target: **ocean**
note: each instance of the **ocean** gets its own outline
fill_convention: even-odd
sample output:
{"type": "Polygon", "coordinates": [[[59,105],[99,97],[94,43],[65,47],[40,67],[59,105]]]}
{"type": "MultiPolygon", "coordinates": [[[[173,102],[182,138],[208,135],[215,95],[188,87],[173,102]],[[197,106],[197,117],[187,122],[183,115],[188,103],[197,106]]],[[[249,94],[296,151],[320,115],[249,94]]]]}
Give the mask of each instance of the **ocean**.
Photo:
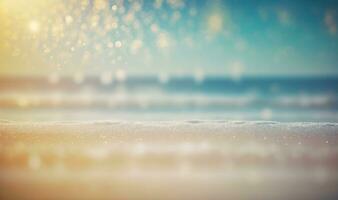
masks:
{"type": "Polygon", "coordinates": [[[183,120],[187,119],[206,120],[228,120],[297,122],[338,122],[338,77],[244,77],[240,79],[233,79],[220,77],[166,76],[157,77],[153,76],[142,77],[138,76],[131,76],[122,81],[109,76],[69,77],[62,77],[54,76],[47,78],[23,78],[17,77],[13,78],[5,77],[0,78],[0,119],[19,121],[75,121],[108,120],[183,120]]]}

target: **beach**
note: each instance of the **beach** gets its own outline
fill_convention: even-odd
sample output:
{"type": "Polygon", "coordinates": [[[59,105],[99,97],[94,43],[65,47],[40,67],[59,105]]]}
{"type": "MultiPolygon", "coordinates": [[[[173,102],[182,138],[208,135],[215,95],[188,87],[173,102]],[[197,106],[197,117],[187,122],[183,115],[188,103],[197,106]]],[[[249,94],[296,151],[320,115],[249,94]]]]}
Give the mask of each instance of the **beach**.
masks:
{"type": "Polygon", "coordinates": [[[23,122],[1,121],[0,126],[0,199],[173,199],[327,199],[336,199],[338,182],[338,123],[283,123],[264,121],[214,121],[196,120],[182,121],[106,121],[84,122],[23,122]]]}
{"type": "Polygon", "coordinates": [[[338,200],[338,19],[338,1],[284,1],[254,0],[250,1],[220,0],[56,0],[0,0],[0,200],[42,199],[99,200],[225,200],[338,200]]]}

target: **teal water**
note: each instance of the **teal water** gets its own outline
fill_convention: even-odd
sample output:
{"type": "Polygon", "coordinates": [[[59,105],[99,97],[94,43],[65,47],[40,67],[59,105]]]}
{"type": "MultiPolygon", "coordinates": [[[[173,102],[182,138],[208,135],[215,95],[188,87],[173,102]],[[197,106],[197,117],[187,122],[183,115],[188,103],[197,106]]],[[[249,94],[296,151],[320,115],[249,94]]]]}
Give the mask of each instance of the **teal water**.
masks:
{"type": "Polygon", "coordinates": [[[53,83],[43,78],[0,79],[0,107],[1,111],[0,118],[12,120],[108,120],[112,119],[135,120],[174,120],[178,119],[245,120],[264,120],[292,122],[296,121],[331,122],[338,122],[338,78],[332,77],[313,77],[305,78],[297,77],[287,78],[275,77],[231,79],[216,77],[195,78],[182,76],[163,79],[155,77],[129,77],[123,82],[112,79],[104,82],[98,77],[86,77],[80,84],[69,77],[64,77],[53,83]]]}

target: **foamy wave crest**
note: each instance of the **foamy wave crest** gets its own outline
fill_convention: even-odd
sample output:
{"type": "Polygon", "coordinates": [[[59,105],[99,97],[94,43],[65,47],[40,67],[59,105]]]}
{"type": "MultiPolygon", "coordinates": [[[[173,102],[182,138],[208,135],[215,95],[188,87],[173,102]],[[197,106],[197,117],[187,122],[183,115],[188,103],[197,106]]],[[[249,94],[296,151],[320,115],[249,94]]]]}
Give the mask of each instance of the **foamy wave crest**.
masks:
{"type": "Polygon", "coordinates": [[[240,107],[255,108],[267,107],[274,108],[307,108],[330,109],[338,109],[337,97],[329,94],[311,95],[285,95],[270,97],[262,96],[250,93],[239,96],[232,95],[232,96],[194,94],[182,95],[177,94],[151,93],[136,94],[118,93],[111,94],[92,92],[82,92],[78,93],[61,93],[43,94],[39,93],[31,94],[2,94],[0,97],[0,107],[30,107],[34,108],[42,107],[49,108],[47,107],[99,108],[101,107],[115,109],[164,109],[210,109],[223,109],[240,107]]]}

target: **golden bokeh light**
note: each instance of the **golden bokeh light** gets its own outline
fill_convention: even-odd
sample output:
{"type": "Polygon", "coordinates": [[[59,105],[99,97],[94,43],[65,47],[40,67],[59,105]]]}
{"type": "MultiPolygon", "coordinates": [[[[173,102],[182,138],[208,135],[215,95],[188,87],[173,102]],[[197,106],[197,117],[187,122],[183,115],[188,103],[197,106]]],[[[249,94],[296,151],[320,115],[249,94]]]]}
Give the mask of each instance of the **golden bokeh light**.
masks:
{"type": "Polygon", "coordinates": [[[29,22],[28,27],[30,32],[35,33],[39,32],[40,28],[40,23],[38,21],[34,20],[33,20],[29,22]]]}

